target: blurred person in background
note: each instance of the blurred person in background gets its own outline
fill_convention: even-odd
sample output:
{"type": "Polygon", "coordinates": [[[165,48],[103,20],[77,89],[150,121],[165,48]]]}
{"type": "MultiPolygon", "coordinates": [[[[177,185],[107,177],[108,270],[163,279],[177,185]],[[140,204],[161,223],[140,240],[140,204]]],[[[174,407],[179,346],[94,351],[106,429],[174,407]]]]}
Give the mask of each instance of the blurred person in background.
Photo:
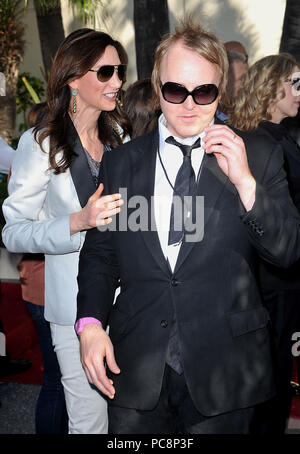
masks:
{"type": "MultiPolygon", "coordinates": [[[[16,373],[22,373],[29,369],[32,365],[31,360],[27,358],[21,359],[13,359],[8,353],[5,346],[3,350],[5,354],[0,353],[0,376],[7,376],[12,375],[16,373]]],[[[5,140],[0,136],[0,182],[1,180],[1,174],[8,175],[10,170],[13,159],[15,155],[16,150],[9,146],[5,140]]],[[[0,333],[4,336],[4,329],[2,320],[0,318],[0,333]]],[[[0,305],[1,303],[1,281],[0,283],[0,305]]]]}
{"type": "Polygon", "coordinates": [[[132,139],[151,131],[157,127],[157,122],[160,112],[160,110],[154,108],[152,100],[153,94],[151,78],[146,78],[137,81],[130,85],[126,90],[123,99],[124,108],[128,117],[130,120],[132,129],[131,136],[132,139]]]}
{"type": "MultiPolygon", "coordinates": [[[[299,63],[291,56],[287,54],[279,54],[265,57],[253,64],[249,69],[245,77],[242,89],[238,93],[233,107],[228,119],[234,126],[246,132],[254,131],[273,140],[279,155],[283,153],[285,169],[292,199],[300,212],[300,149],[296,143],[291,137],[282,122],[286,118],[292,118],[297,115],[300,103],[299,63]]],[[[300,332],[300,263],[298,262],[288,269],[284,269],[273,265],[264,260],[260,262],[260,284],[264,303],[271,317],[275,376],[277,387],[277,395],[273,400],[257,409],[255,421],[260,432],[277,434],[285,432],[290,409],[291,397],[290,383],[292,375],[293,360],[292,347],[293,343],[292,336],[294,332],[300,332]]]]}
{"type": "Polygon", "coordinates": [[[248,64],[245,55],[235,51],[227,51],[227,55],[229,64],[228,76],[227,93],[229,97],[230,102],[233,102],[236,96],[239,89],[241,89],[243,76],[244,76],[248,69],[248,64]]]}

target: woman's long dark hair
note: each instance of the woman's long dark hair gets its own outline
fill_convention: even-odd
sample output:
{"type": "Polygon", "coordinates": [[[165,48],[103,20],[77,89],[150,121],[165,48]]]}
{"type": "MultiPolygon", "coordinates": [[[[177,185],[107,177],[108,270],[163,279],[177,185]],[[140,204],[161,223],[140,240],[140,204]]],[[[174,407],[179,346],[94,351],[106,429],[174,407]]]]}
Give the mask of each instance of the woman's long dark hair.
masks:
{"type": "MultiPolygon", "coordinates": [[[[73,32],[62,42],[55,56],[48,81],[46,101],[47,101],[47,114],[34,130],[35,138],[42,148],[43,141],[49,136],[50,144],[49,156],[50,168],[54,170],[56,174],[63,173],[68,169],[75,154],[68,144],[68,136],[69,108],[71,95],[68,83],[71,79],[82,77],[100,58],[108,45],[115,47],[117,51],[122,64],[127,64],[127,56],[125,50],[119,42],[112,39],[108,34],[87,28],[83,28],[73,32]],[[61,159],[57,160],[57,153],[62,153],[61,159]]],[[[102,111],[98,120],[99,138],[103,144],[113,148],[121,144],[123,139],[130,131],[130,122],[117,103],[116,109],[110,112],[102,111]],[[122,138],[118,134],[116,124],[120,126],[123,131],[122,138]]]]}

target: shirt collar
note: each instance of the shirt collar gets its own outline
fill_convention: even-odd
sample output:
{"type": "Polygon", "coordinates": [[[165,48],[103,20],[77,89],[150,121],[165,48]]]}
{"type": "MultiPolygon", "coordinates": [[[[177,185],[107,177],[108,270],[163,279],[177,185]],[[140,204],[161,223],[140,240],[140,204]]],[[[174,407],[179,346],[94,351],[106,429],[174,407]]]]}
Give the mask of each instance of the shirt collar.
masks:
{"type": "MultiPolygon", "coordinates": [[[[183,138],[179,138],[170,133],[166,125],[167,123],[166,119],[163,113],[159,116],[158,122],[160,141],[160,149],[163,150],[165,142],[166,139],[171,135],[179,142],[183,144],[190,145],[191,145],[200,137],[202,141],[206,134],[204,131],[201,133],[191,137],[183,138]]],[[[210,124],[210,125],[214,124],[214,118],[213,118],[210,124]]]]}

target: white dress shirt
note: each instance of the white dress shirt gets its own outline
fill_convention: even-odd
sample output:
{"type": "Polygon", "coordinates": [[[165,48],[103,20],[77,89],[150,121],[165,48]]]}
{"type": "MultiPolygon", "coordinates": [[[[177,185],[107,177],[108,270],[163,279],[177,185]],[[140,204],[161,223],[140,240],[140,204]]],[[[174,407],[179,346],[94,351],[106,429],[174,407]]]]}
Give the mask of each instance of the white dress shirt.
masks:
{"type": "MultiPolygon", "coordinates": [[[[172,272],[174,270],[181,244],[168,245],[169,230],[170,222],[171,208],[173,197],[173,189],[178,171],[183,162],[183,154],[178,146],[166,143],[165,140],[171,135],[179,142],[188,145],[192,145],[200,136],[201,142],[205,135],[205,132],[195,136],[182,139],[177,137],[170,133],[166,126],[166,119],[162,113],[158,120],[159,134],[159,150],[162,162],[172,186],[170,184],[166,176],[158,155],[156,162],[154,196],[154,213],[157,231],[163,253],[166,259],[168,259],[172,272]]],[[[204,154],[202,146],[192,150],[191,161],[197,179],[198,174],[204,154]]]]}

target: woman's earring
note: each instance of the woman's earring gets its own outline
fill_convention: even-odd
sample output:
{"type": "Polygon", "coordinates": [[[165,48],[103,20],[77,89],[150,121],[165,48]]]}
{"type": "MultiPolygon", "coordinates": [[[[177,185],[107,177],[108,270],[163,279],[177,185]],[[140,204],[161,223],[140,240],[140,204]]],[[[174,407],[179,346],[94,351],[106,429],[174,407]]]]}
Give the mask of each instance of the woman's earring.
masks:
{"type": "Polygon", "coordinates": [[[72,112],[75,113],[77,112],[77,100],[76,95],[77,97],[78,91],[75,89],[73,89],[72,92],[72,97],[73,95],[72,102],[72,112]]]}
{"type": "Polygon", "coordinates": [[[116,101],[119,106],[119,107],[123,107],[123,105],[122,101],[118,98],[116,98],[116,101]]]}

